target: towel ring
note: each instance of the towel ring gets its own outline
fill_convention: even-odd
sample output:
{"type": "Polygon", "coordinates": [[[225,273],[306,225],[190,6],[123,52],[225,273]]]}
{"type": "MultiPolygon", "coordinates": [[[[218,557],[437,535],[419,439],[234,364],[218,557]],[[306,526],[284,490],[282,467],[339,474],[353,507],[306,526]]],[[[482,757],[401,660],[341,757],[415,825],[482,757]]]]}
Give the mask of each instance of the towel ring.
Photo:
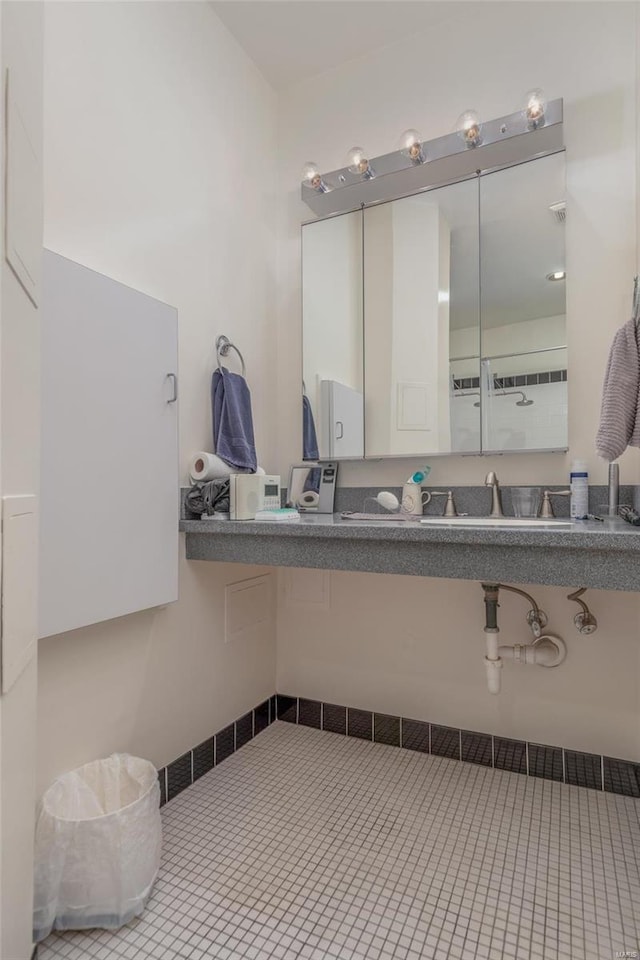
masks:
{"type": "Polygon", "coordinates": [[[222,367],[221,361],[221,357],[225,357],[229,355],[230,350],[234,350],[240,359],[242,370],[242,376],[245,377],[246,371],[245,363],[242,355],[238,348],[224,335],[220,335],[216,341],[216,352],[218,369],[222,367]]]}

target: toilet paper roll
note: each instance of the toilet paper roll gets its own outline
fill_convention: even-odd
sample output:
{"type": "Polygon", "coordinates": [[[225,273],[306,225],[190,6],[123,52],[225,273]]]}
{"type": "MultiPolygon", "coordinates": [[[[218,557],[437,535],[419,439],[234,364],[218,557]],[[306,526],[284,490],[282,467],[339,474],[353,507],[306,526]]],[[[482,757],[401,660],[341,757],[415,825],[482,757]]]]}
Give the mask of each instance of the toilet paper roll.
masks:
{"type": "Polygon", "coordinates": [[[311,489],[302,493],[297,499],[298,505],[302,507],[317,507],[319,503],[319,494],[311,489]]]}
{"type": "Polygon", "coordinates": [[[189,473],[193,482],[206,482],[211,480],[229,477],[231,473],[237,472],[233,467],[214,454],[206,452],[198,452],[192,458],[189,465],[189,473]]]}

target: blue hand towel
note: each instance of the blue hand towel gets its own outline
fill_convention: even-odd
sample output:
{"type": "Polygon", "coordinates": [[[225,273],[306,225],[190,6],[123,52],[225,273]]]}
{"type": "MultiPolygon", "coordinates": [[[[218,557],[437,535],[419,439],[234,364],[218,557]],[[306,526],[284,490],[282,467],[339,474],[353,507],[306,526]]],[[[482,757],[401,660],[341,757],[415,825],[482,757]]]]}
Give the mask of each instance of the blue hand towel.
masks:
{"type": "Polygon", "coordinates": [[[303,460],[317,460],[319,456],[316,432],[312,408],[309,400],[307,396],[303,394],[303,460]]]}
{"type": "Polygon", "coordinates": [[[250,391],[244,378],[223,368],[218,368],[213,373],[211,387],[214,442],[215,454],[240,471],[255,472],[257,468],[257,459],[255,447],[250,391]]]}

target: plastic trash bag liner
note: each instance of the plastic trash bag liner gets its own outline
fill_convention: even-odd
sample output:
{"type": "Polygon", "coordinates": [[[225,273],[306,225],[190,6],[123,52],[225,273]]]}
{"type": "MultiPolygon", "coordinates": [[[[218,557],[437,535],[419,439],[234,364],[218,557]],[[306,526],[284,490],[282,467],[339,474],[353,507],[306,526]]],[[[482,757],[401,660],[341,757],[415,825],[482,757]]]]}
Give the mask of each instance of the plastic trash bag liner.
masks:
{"type": "Polygon", "coordinates": [[[160,794],[156,768],[149,762],[126,754],[115,754],[108,758],[92,762],[58,778],[45,792],[38,811],[35,846],[34,938],[38,942],[54,930],[97,928],[117,929],[142,913],[149,897],[159,869],[162,838],[162,828],[159,808],[160,794]]]}

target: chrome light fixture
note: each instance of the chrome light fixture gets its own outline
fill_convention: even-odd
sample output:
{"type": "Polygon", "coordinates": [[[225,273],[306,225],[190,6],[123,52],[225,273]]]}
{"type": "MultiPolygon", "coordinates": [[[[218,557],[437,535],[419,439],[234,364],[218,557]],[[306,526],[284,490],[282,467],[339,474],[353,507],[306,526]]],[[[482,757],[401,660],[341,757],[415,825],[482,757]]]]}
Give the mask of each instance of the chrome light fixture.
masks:
{"type": "Polygon", "coordinates": [[[456,123],[456,129],[468,148],[473,148],[479,145],[482,141],[480,120],[477,113],[473,110],[467,110],[461,114],[456,123]]]}
{"type": "MultiPolygon", "coordinates": [[[[456,180],[468,179],[495,167],[512,166],[535,157],[550,155],[564,148],[562,99],[547,102],[540,91],[531,91],[527,98],[528,110],[523,100],[518,111],[509,115],[481,122],[475,110],[465,110],[449,134],[425,142],[419,130],[411,129],[404,131],[393,152],[373,157],[366,155],[362,147],[352,147],[342,168],[321,175],[315,163],[305,165],[301,187],[301,198],[317,217],[348,212],[369,204],[396,199],[424,189],[430,189],[451,182],[452,169],[456,180]]],[[[560,224],[565,220],[564,200],[551,206],[551,212],[560,224]]]]}
{"type": "Polygon", "coordinates": [[[528,124],[531,129],[536,129],[544,124],[545,120],[545,113],[547,105],[547,101],[543,92],[540,88],[534,88],[525,95],[525,104],[526,102],[525,112],[528,124]]]}
{"type": "Polygon", "coordinates": [[[546,275],[546,280],[554,282],[564,280],[566,279],[566,271],[562,270],[558,270],[550,273],[546,275]]]}
{"type": "Polygon", "coordinates": [[[330,189],[323,179],[316,164],[312,162],[307,162],[303,168],[302,175],[302,181],[315,190],[321,193],[327,193],[330,189]]]}
{"type": "Polygon", "coordinates": [[[416,130],[411,128],[404,131],[401,135],[396,148],[416,166],[425,162],[426,158],[422,145],[422,139],[421,134],[416,130]]]}
{"type": "Polygon", "coordinates": [[[364,151],[361,147],[355,146],[347,153],[347,166],[350,172],[361,177],[365,180],[370,180],[375,177],[375,173],[365,155],[364,151]]]}

